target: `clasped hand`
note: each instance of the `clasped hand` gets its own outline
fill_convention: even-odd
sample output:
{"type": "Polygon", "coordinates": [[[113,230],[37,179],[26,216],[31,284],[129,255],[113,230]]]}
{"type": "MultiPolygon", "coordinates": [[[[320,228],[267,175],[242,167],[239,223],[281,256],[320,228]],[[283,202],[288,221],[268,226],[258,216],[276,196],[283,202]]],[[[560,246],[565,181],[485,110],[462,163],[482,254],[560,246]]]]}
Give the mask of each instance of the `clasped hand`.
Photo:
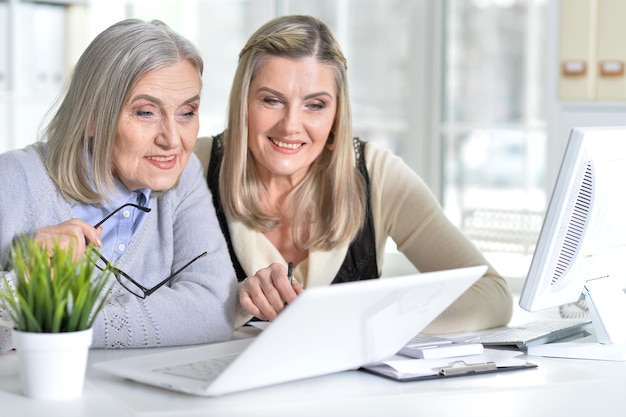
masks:
{"type": "Polygon", "coordinates": [[[285,307],[285,305],[294,301],[303,290],[301,284],[294,279],[290,284],[285,266],[277,263],[274,263],[266,268],[260,270],[255,274],[245,279],[240,291],[240,302],[247,312],[260,319],[270,321],[274,320],[285,307]]]}

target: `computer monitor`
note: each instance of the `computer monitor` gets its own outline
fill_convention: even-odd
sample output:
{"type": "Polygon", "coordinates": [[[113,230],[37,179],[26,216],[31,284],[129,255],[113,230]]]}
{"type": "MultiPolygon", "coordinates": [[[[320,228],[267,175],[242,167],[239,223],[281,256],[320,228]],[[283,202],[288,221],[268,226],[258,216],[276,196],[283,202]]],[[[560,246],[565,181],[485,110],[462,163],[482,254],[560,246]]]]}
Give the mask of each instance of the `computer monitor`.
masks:
{"type": "Polygon", "coordinates": [[[526,311],[536,311],[578,301],[582,296],[586,299],[592,321],[592,336],[570,342],[557,342],[528,348],[528,354],[555,357],[614,360],[626,361],[626,295],[623,290],[626,286],[626,127],[574,128],[571,133],[549,204],[527,277],[520,298],[520,306],[526,311]]]}

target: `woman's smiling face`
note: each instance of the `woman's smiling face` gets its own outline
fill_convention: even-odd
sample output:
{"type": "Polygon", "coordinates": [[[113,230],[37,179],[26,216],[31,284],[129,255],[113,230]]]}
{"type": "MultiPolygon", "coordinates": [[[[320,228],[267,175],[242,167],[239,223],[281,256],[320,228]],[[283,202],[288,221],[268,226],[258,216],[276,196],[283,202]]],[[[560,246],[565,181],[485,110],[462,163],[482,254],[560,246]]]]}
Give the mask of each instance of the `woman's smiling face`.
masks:
{"type": "Polygon", "coordinates": [[[149,72],[141,78],[131,93],[130,99],[121,112],[117,127],[112,160],[114,175],[131,191],[144,188],[158,191],[170,189],[176,184],[184,169],[193,150],[199,129],[198,111],[200,103],[201,79],[197,71],[189,61],[182,61],[176,64],[149,72]]]}
{"type": "Polygon", "coordinates": [[[261,63],[256,75],[251,81],[248,100],[248,145],[257,162],[257,167],[263,181],[267,183],[280,177],[286,179],[293,184],[297,184],[303,179],[311,165],[324,149],[334,122],[337,106],[337,96],[334,70],[329,66],[319,63],[313,58],[305,58],[296,60],[280,57],[268,57],[261,63]]]}

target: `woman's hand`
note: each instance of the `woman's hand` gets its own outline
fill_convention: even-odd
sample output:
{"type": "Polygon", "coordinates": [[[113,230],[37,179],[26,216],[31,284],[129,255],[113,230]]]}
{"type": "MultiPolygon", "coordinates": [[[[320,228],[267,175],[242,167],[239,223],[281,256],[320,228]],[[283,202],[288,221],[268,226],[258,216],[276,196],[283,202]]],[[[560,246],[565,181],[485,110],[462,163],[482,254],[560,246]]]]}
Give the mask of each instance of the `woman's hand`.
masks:
{"type": "Polygon", "coordinates": [[[292,303],[303,290],[301,284],[294,279],[290,284],[285,266],[277,263],[272,263],[269,267],[259,270],[256,274],[245,279],[241,288],[239,297],[241,305],[252,315],[262,320],[274,320],[286,304],[292,303]]]}
{"type": "Polygon", "coordinates": [[[52,255],[54,244],[58,245],[63,249],[73,248],[73,257],[75,261],[84,255],[88,242],[92,242],[95,246],[101,246],[100,236],[102,231],[101,227],[96,229],[91,225],[79,219],[75,218],[54,226],[43,227],[36,230],[34,236],[34,240],[43,247],[47,249],[49,254],[52,255]]]}

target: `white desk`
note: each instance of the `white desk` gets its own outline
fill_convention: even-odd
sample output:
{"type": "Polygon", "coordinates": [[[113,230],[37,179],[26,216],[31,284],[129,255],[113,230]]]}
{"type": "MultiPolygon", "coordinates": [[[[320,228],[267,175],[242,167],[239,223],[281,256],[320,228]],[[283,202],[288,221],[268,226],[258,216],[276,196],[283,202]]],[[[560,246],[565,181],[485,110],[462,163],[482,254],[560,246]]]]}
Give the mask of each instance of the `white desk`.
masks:
{"type": "MultiPolygon", "coordinates": [[[[43,401],[28,399],[21,394],[16,356],[14,352],[0,356],[0,417],[32,416],[58,417],[193,416],[247,416],[329,417],[346,416],[356,417],[409,416],[470,416],[525,417],[554,416],[625,415],[626,363],[542,358],[534,357],[529,361],[539,364],[538,368],[520,371],[405,383],[396,382],[358,371],[350,371],[214,398],[194,397],[147,386],[113,377],[89,367],[83,396],[79,399],[67,401],[43,401]]],[[[144,354],[145,350],[91,350],[90,362],[144,354]]]]}

